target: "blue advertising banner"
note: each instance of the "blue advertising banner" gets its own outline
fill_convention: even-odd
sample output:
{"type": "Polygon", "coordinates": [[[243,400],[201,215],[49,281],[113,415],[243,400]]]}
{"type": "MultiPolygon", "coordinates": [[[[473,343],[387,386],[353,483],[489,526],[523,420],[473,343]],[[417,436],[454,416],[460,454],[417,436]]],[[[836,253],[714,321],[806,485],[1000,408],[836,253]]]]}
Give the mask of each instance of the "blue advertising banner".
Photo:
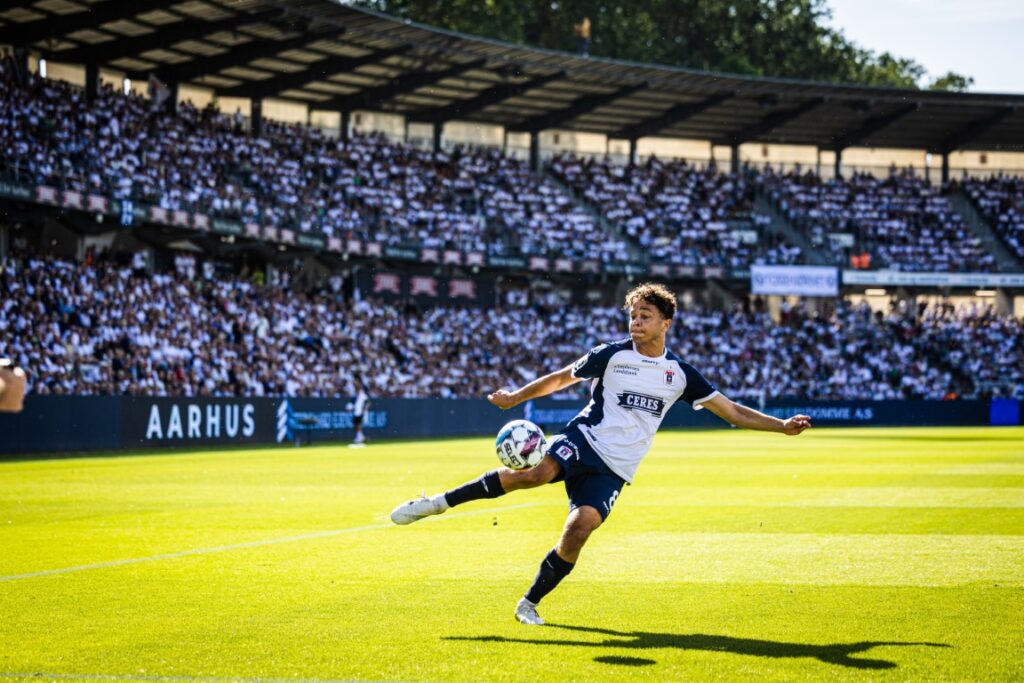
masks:
{"type": "Polygon", "coordinates": [[[1022,416],[1024,416],[1024,402],[1014,399],[992,399],[990,409],[990,423],[994,426],[1013,426],[1023,424],[1022,416]]]}
{"type": "Polygon", "coordinates": [[[18,414],[0,413],[0,455],[9,456],[36,453],[63,453],[121,449],[120,428],[120,414],[121,397],[35,396],[30,395],[25,398],[23,411],[18,414]]]}
{"type": "Polygon", "coordinates": [[[991,424],[989,401],[852,401],[830,402],[795,402],[769,402],[764,412],[781,418],[800,413],[811,416],[814,426],[958,426],[991,424]]]}
{"type": "MultiPolygon", "coordinates": [[[[363,425],[367,438],[409,438],[495,434],[503,423],[518,417],[515,411],[504,412],[484,400],[474,399],[373,399],[363,425]]],[[[279,443],[295,440],[331,440],[350,439],[354,433],[352,406],[347,400],[339,399],[288,398],[281,400],[277,410],[277,429],[274,440],[279,443]]]]}
{"type": "Polygon", "coordinates": [[[273,436],[273,418],[276,399],[245,398],[155,397],[142,397],[128,396],[120,400],[120,431],[122,448],[147,448],[177,446],[197,446],[223,444],[270,443],[273,436]]]}
{"type": "MultiPolygon", "coordinates": [[[[154,448],[331,441],[350,440],[354,434],[352,409],[348,399],[280,398],[240,398],[48,397],[28,396],[24,411],[18,415],[0,414],[0,458],[30,457],[40,453],[73,453],[154,448]]],[[[482,399],[374,399],[363,424],[368,439],[419,438],[494,435],[505,422],[524,417],[540,424],[548,434],[556,433],[585,406],[584,400],[560,401],[545,398],[504,412],[482,399]]],[[[764,412],[783,418],[800,412],[811,416],[816,427],[840,426],[1009,425],[1021,424],[1021,401],[1001,399],[992,401],[770,402],[764,412]]],[[[695,411],[684,403],[670,409],[663,424],[665,428],[725,428],[729,426],[707,410],[695,411]]]]}

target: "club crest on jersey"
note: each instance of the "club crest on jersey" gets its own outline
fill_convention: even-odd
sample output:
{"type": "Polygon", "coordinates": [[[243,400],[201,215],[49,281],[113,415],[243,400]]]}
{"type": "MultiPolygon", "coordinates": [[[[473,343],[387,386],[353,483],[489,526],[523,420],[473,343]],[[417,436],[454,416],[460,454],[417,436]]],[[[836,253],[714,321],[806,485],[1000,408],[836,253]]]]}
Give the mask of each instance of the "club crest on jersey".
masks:
{"type": "Polygon", "coordinates": [[[579,459],[578,447],[571,441],[567,439],[562,439],[551,445],[549,452],[552,452],[566,462],[571,459],[579,459]]]}
{"type": "Polygon", "coordinates": [[[645,395],[631,392],[625,392],[617,395],[618,399],[618,405],[633,410],[637,410],[657,416],[661,415],[665,406],[665,401],[660,398],[645,395]]]}
{"type": "Polygon", "coordinates": [[[666,370],[663,377],[664,383],[668,387],[674,386],[675,382],[675,372],[671,370],[666,370]]]}

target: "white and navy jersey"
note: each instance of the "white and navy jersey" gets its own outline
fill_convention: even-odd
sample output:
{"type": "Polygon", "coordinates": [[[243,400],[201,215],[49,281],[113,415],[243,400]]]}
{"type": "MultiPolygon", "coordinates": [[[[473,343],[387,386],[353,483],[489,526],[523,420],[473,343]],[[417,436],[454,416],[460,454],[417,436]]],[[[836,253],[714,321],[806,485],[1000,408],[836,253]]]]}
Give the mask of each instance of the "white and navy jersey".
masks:
{"type": "Polygon", "coordinates": [[[641,460],[649,452],[655,434],[668,410],[678,400],[686,401],[696,410],[719,393],[696,369],[667,350],[662,356],[653,358],[639,354],[630,338],[622,341],[599,345],[574,363],[571,373],[576,378],[593,379],[591,401],[568,425],[578,427],[595,451],[614,473],[631,483],[641,460]]]}
{"type": "Polygon", "coordinates": [[[360,389],[355,398],[353,405],[353,415],[357,417],[361,417],[363,416],[370,398],[365,391],[360,389]]]}

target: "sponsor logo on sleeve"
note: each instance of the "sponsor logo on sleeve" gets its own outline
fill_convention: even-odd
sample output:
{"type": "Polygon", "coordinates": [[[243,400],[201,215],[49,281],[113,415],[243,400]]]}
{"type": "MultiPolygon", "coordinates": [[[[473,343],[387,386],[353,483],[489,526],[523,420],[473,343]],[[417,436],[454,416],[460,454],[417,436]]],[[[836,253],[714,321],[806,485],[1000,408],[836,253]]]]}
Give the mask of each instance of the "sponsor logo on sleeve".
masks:
{"type": "Polygon", "coordinates": [[[608,344],[601,344],[579,359],[573,364],[572,371],[574,374],[583,368],[590,359],[598,355],[603,350],[607,348],[608,344]]]}
{"type": "Polygon", "coordinates": [[[562,438],[552,445],[549,450],[549,453],[553,453],[564,461],[568,461],[571,459],[579,459],[579,454],[577,445],[566,438],[562,438]]]}

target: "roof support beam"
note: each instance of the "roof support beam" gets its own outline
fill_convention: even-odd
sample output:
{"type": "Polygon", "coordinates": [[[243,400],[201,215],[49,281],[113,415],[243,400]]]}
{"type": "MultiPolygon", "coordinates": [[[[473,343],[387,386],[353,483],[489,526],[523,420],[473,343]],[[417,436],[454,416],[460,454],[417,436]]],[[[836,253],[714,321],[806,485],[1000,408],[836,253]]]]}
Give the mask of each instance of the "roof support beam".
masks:
{"type": "Polygon", "coordinates": [[[154,0],[141,3],[136,0],[107,0],[106,2],[90,5],[88,10],[71,14],[59,15],[49,15],[43,19],[24,23],[10,23],[0,29],[0,43],[6,43],[17,46],[26,46],[47,38],[61,38],[67,34],[90,28],[95,29],[106,23],[118,20],[134,18],[138,13],[166,9],[181,2],[181,0],[154,0]]]}
{"type": "Polygon", "coordinates": [[[583,115],[623,97],[626,97],[638,91],[647,87],[647,82],[635,85],[625,86],[611,93],[590,95],[584,96],[574,100],[570,106],[566,108],[545,113],[525,120],[519,123],[508,126],[508,130],[515,132],[526,132],[533,133],[557,127],[561,124],[583,115]]]}
{"type": "Polygon", "coordinates": [[[340,111],[340,135],[343,142],[348,142],[350,138],[351,122],[351,111],[340,111]]]}
{"type": "Polygon", "coordinates": [[[412,45],[403,45],[398,47],[369,53],[358,57],[344,56],[330,56],[309,65],[307,69],[292,73],[278,75],[265,79],[219,90],[217,95],[228,97],[246,97],[256,99],[276,95],[286,90],[300,88],[317,81],[327,80],[336,73],[352,71],[363,65],[382,61],[392,56],[406,52],[411,49],[412,45]]]}
{"type": "Polygon", "coordinates": [[[448,68],[434,71],[416,71],[402,74],[383,85],[361,90],[349,95],[340,96],[328,102],[322,102],[315,105],[316,109],[331,109],[354,110],[377,106],[381,102],[426,86],[432,85],[445,79],[457,76],[467,71],[483,67],[486,63],[485,58],[455,65],[448,68]]]}
{"type": "Polygon", "coordinates": [[[982,119],[972,121],[962,128],[952,133],[932,151],[944,155],[959,149],[997,125],[1016,111],[1015,107],[1005,107],[982,119]]]}
{"type": "Polygon", "coordinates": [[[764,117],[756,123],[743,129],[728,134],[723,138],[713,141],[713,144],[734,147],[766,134],[800,117],[823,104],[826,100],[822,97],[817,97],[803,102],[793,108],[775,112],[764,117]]]}
{"type": "Polygon", "coordinates": [[[85,88],[86,102],[91,105],[93,104],[99,91],[99,67],[97,63],[93,62],[88,62],[85,66],[85,88]]]}
{"type": "Polygon", "coordinates": [[[161,27],[155,27],[153,32],[138,36],[121,38],[93,45],[85,45],[67,50],[53,52],[47,51],[47,57],[61,62],[78,63],[93,61],[102,64],[123,57],[133,57],[148,50],[169,48],[179,42],[190,39],[202,39],[204,35],[237,28],[240,24],[254,23],[278,13],[274,11],[258,13],[244,19],[234,17],[207,22],[199,22],[190,18],[161,27]]]}
{"type": "Polygon", "coordinates": [[[262,104],[262,100],[256,99],[251,102],[250,119],[250,124],[252,133],[258,136],[262,134],[263,126],[262,104]]]}
{"type": "Polygon", "coordinates": [[[512,97],[520,96],[529,91],[543,86],[552,81],[564,77],[564,71],[519,83],[503,83],[487,89],[472,97],[454,102],[448,105],[409,114],[408,118],[413,121],[424,123],[444,122],[449,120],[461,118],[512,97]]]}
{"type": "Polygon", "coordinates": [[[916,103],[904,105],[887,114],[870,118],[857,128],[851,130],[835,138],[835,142],[833,146],[833,151],[840,151],[864,140],[909,114],[918,110],[920,105],[916,103]]]}
{"type": "Polygon", "coordinates": [[[665,129],[699,114],[717,105],[734,96],[733,92],[711,96],[703,100],[674,105],[660,115],[620,129],[608,135],[608,138],[634,140],[651,135],[655,135],[665,129]]]}

